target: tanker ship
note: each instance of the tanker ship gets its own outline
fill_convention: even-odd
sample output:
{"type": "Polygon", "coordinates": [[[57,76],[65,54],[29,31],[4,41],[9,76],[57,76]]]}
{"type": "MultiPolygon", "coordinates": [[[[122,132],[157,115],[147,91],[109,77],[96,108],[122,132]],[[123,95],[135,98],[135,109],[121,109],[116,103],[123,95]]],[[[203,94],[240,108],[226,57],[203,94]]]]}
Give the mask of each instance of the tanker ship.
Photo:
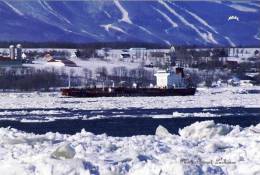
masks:
{"type": "Polygon", "coordinates": [[[183,96],[194,95],[196,91],[196,88],[192,86],[191,79],[187,77],[185,77],[184,73],[183,68],[177,67],[174,72],[173,70],[169,71],[164,70],[160,70],[155,73],[156,81],[156,86],[152,87],[138,87],[134,84],[133,87],[113,87],[91,88],[67,88],[61,89],[63,96],[76,97],[108,97],[131,96],[183,96]]]}

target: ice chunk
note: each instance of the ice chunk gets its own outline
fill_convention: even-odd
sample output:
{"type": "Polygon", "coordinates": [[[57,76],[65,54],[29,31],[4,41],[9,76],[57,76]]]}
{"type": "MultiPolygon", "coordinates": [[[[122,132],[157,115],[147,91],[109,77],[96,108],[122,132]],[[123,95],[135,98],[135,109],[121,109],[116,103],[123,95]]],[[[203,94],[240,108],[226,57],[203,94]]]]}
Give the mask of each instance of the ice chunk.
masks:
{"type": "Polygon", "coordinates": [[[223,124],[215,124],[215,122],[211,120],[212,121],[209,121],[197,122],[189,126],[182,128],[184,129],[179,130],[179,133],[182,137],[196,139],[211,138],[220,135],[225,135],[227,134],[233,129],[232,126],[227,125],[223,124]]]}
{"type": "Polygon", "coordinates": [[[156,130],[155,135],[161,137],[167,137],[171,135],[171,133],[169,133],[169,131],[164,127],[160,125],[159,125],[156,130]]]}
{"type": "Polygon", "coordinates": [[[215,142],[209,142],[204,148],[206,152],[210,152],[213,153],[217,151],[222,150],[229,148],[231,148],[233,147],[225,143],[217,141],[213,141],[215,142]]]}
{"type": "Polygon", "coordinates": [[[260,124],[258,124],[254,127],[252,127],[254,126],[250,127],[250,130],[255,133],[260,133],[260,124]]]}
{"type": "MultiPolygon", "coordinates": [[[[87,162],[84,161],[80,159],[74,158],[76,159],[63,159],[65,160],[57,159],[50,159],[46,158],[46,159],[36,161],[35,163],[37,168],[30,173],[27,173],[27,175],[32,174],[51,175],[92,175],[95,173],[89,173],[92,171],[92,167],[87,165],[87,162]]],[[[98,174],[97,172],[95,175],[98,174]]]]}
{"type": "Polygon", "coordinates": [[[75,156],[75,152],[74,148],[72,148],[70,144],[67,144],[63,145],[57,148],[51,155],[53,158],[59,159],[63,158],[67,159],[71,159],[75,156]]]}
{"type": "Polygon", "coordinates": [[[136,166],[131,169],[129,174],[134,175],[182,175],[199,175],[197,174],[203,175],[207,174],[208,175],[223,175],[224,173],[222,169],[220,167],[214,166],[205,165],[205,168],[196,164],[189,164],[177,163],[171,160],[169,160],[164,162],[161,164],[156,163],[158,162],[150,162],[139,164],[139,166],[136,166]]]}
{"type": "Polygon", "coordinates": [[[150,155],[139,154],[137,157],[139,161],[143,161],[147,162],[149,160],[153,160],[154,158],[150,155]]]}

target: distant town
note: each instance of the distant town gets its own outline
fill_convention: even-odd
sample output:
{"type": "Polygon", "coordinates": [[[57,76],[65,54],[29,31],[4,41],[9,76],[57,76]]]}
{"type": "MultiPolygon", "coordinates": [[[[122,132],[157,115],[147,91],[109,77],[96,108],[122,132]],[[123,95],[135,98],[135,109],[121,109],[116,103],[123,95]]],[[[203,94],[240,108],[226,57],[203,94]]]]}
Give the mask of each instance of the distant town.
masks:
{"type": "Polygon", "coordinates": [[[144,48],[146,47],[112,48],[107,47],[101,48],[59,48],[24,48],[21,44],[17,43],[5,48],[0,48],[0,89],[4,91],[17,91],[44,90],[42,91],[56,90],[61,87],[71,86],[80,87],[101,86],[101,84],[107,86],[115,85],[118,86],[130,86],[134,83],[140,86],[150,86],[155,84],[155,72],[159,70],[166,70],[172,67],[184,67],[187,75],[191,76],[193,81],[196,86],[202,86],[213,87],[227,85],[235,86],[260,84],[260,48],[243,48],[239,47],[225,48],[199,48],[179,46],[173,46],[166,48],[144,48]]]}

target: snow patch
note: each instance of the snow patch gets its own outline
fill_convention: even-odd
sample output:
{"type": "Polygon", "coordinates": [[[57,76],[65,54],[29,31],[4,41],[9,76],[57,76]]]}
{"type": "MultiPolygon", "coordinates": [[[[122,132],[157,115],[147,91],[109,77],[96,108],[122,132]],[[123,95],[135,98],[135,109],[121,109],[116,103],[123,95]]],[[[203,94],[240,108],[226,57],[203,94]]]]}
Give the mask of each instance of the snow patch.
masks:
{"type": "Polygon", "coordinates": [[[183,9],[192,16],[198,21],[202,24],[210,29],[215,33],[218,34],[218,32],[204,20],[200,17],[194,13],[190,11],[187,10],[187,9],[183,9]]]}
{"type": "Polygon", "coordinates": [[[179,18],[179,20],[187,26],[194,30],[203,40],[209,43],[218,44],[218,43],[213,37],[212,33],[209,32],[205,33],[201,33],[198,28],[197,28],[192,24],[187,21],[184,17],[179,14],[173,9],[165,2],[161,0],[157,1],[162,4],[167,10],[179,18]]]}
{"type": "Polygon", "coordinates": [[[68,19],[61,15],[56,12],[48,3],[49,2],[43,1],[39,1],[39,2],[42,6],[47,11],[59,19],[59,20],[64,21],[69,24],[72,25],[72,24],[68,19]]]}
{"type": "Polygon", "coordinates": [[[3,1],[7,6],[11,8],[14,12],[20,16],[24,16],[24,14],[19,10],[12,5],[7,1],[3,1]]]}
{"type": "Polygon", "coordinates": [[[79,30],[83,33],[87,33],[86,34],[96,38],[99,38],[99,35],[98,35],[91,33],[90,32],[85,30],[86,29],[83,29],[79,30]]]}
{"type": "Polygon", "coordinates": [[[111,24],[107,24],[105,25],[101,25],[101,27],[105,27],[104,28],[108,33],[111,29],[114,30],[115,30],[125,34],[127,34],[124,30],[119,27],[115,26],[114,26],[111,24]]]}
{"type": "Polygon", "coordinates": [[[213,36],[213,34],[212,33],[207,31],[207,35],[206,33],[202,33],[202,34],[204,37],[204,39],[211,43],[218,44],[218,43],[213,36]]]}
{"type": "Polygon", "coordinates": [[[161,38],[157,35],[153,34],[151,31],[144,27],[139,25],[136,25],[138,28],[150,35],[158,39],[163,41],[164,42],[168,45],[170,45],[172,44],[168,41],[161,38]]]}
{"type": "Polygon", "coordinates": [[[170,41],[166,40],[163,40],[167,45],[171,46],[172,45],[170,41]]]}
{"type": "Polygon", "coordinates": [[[127,10],[120,4],[118,0],[114,0],[114,2],[115,4],[122,14],[122,17],[120,21],[123,21],[129,24],[132,24],[132,22],[129,17],[127,10]]]}
{"type": "Polygon", "coordinates": [[[258,12],[258,9],[252,8],[237,4],[232,4],[228,6],[242,12],[258,12]]]}
{"type": "Polygon", "coordinates": [[[255,39],[260,40],[260,29],[258,29],[258,33],[255,35],[254,36],[255,39]]]}
{"type": "Polygon", "coordinates": [[[104,12],[107,16],[109,18],[113,17],[108,13],[108,12],[104,10],[104,12]]]}
{"type": "Polygon", "coordinates": [[[246,2],[247,4],[255,6],[260,8],[260,4],[259,4],[255,2],[249,2],[251,3],[246,2]]]}
{"type": "Polygon", "coordinates": [[[230,46],[235,47],[236,47],[236,44],[234,42],[233,43],[229,37],[225,36],[224,38],[229,42],[230,46]]]}
{"type": "Polygon", "coordinates": [[[178,27],[178,24],[174,22],[171,18],[161,11],[159,10],[160,9],[154,8],[157,12],[161,14],[172,26],[173,28],[178,27]]]}

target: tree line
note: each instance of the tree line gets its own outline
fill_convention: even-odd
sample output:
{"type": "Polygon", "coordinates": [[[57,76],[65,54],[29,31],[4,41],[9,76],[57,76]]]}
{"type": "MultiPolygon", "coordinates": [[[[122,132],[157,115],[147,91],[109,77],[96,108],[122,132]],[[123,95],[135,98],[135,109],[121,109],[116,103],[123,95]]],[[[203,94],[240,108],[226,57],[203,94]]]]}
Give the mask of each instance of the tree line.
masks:
{"type": "Polygon", "coordinates": [[[45,70],[27,69],[20,69],[18,72],[18,69],[10,69],[1,68],[0,71],[0,89],[3,91],[14,90],[27,91],[40,90],[44,91],[48,91],[52,88],[65,86],[65,83],[66,75],[61,75],[57,74],[54,70],[50,71],[45,70]]]}

